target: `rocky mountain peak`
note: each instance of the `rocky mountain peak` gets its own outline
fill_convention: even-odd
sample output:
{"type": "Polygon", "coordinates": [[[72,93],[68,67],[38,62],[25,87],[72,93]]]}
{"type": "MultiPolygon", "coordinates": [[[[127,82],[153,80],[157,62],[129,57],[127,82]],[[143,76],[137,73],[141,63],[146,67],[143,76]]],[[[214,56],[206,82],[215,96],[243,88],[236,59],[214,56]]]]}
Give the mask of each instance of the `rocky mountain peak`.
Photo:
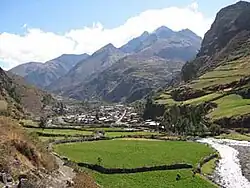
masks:
{"type": "Polygon", "coordinates": [[[231,39],[235,37],[236,35],[245,30],[249,31],[250,29],[250,3],[243,1],[241,1],[237,3],[224,8],[219,11],[214,22],[211,27],[211,28],[205,35],[200,52],[198,56],[201,56],[206,55],[210,56],[225,47],[231,39]]]}
{"type": "Polygon", "coordinates": [[[118,49],[111,43],[108,44],[98,50],[94,53],[93,54],[92,56],[95,56],[101,54],[105,54],[103,53],[108,54],[109,54],[113,53],[117,51],[119,51],[119,49],[118,49]]]}
{"type": "Polygon", "coordinates": [[[144,37],[148,37],[150,35],[148,31],[144,31],[141,35],[140,37],[143,38],[144,37]]]}
{"type": "Polygon", "coordinates": [[[170,37],[175,34],[175,32],[167,27],[166,26],[162,26],[160,27],[153,32],[155,33],[157,37],[162,38],[166,38],[170,37]]]}
{"type": "Polygon", "coordinates": [[[178,32],[178,33],[186,36],[200,38],[201,40],[201,37],[198,37],[194,32],[189,29],[184,29],[178,32]]]}

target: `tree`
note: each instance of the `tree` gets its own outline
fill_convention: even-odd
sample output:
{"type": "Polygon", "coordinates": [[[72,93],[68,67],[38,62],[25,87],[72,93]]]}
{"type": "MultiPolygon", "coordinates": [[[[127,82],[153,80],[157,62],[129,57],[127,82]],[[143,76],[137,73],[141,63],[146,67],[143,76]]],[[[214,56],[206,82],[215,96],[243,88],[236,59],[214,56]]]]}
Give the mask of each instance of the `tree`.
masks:
{"type": "Polygon", "coordinates": [[[99,156],[97,159],[97,163],[100,167],[101,166],[102,160],[101,156],[100,158],[99,156]]]}
{"type": "Polygon", "coordinates": [[[41,116],[40,118],[39,127],[43,129],[46,128],[48,120],[49,119],[45,116],[41,116]]]}
{"type": "Polygon", "coordinates": [[[204,132],[208,130],[210,123],[206,117],[207,112],[208,112],[211,107],[210,103],[205,103],[197,106],[185,105],[174,105],[167,108],[163,116],[161,123],[165,128],[166,131],[172,132],[181,135],[195,135],[204,134],[204,132]]]}

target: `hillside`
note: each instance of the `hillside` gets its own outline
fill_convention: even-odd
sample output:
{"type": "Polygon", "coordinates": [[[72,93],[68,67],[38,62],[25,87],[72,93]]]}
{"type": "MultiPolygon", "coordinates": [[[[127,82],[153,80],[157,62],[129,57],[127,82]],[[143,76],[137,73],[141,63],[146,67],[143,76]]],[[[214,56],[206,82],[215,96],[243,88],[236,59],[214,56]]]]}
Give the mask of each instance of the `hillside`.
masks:
{"type": "Polygon", "coordinates": [[[37,69],[42,67],[43,65],[42,63],[38,62],[30,62],[28,63],[22,64],[15,67],[10,70],[10,72],[12,72],[14,74],[24,77],[26,76],[37,69]]]}
{"type": "Polygon", "coordinates": [[[56,92],[60,93],[69,88],[71,88],[83,82],[92,74],[97,74],[102,71],[109,67],[114,63],[127,55],[123,52],[115,47],[111,44],[108,44],[94,53],[88,58],[82,61],[78,62],[76,66],[71,69],[66,75],[57,80],[49,86],[46,88],[54,92],[56,92]]]}
{"type": "Polygon", "coordinates": [[[46,62],[42,64],[43,63],[28,63],[17,66],[9,71],[20,76],[24,77],[26,81],[27,82],[36,86],[40,88],[44,88],[49,85],[53,82],[66,74],[71,69],[80,61],[88,57],[88,55],[86,54],[79,55],[69,54],[64,54],[54,59],[46,62]]]}
{"type": "Polygon", "coordinates": [[[67,75],[51,85],[50,89],[55,92],[81,100],[86,99],[99,99],[112,102],[132,102],[142,98],[148,94],[153,89],[167,85],[174,75],[179,71],[186,61],[194,58],[199,48],[202,39],[189,30],[184,30],[177,32],[173,31],[166,27],[160,27],[152,33],[145,32],[140,36],[133,39],[119,49],[110,44],[95,53],[89,58],[81,63],[78,63],[67,75]]]}
{"type": "Polygon", "coordinates": [[[2,112],[6,113],[11,116],[14,117],[18,118],[23,117],[24,113],[28,113],[34,115],[40,115],[42,108],[43,108],[47,105],[48,105],[54,100],[51,95],[32,86],[27,84],[26,83],[22,77],[15,75],[11,73],[7,73],[0,68],[0,97],[2,112]]]}
{"type": "MultiPolygon", "coordinates": [[[[1,151],[0,160],[0,166],[1,176],[0,187],[5,186],[2,184],[5,180],[4,176],[8,179],[9,185],[18,184],[18,178],[22,176],[27,178],[26,184],[21,187],[39,187],[43,186],[47,184],[48,180],[46,180],[49,174],[53,171],[58,168],[55,160],[53,156],[48,153],[43,145],[35,138],[25,132],[25,131],[17,122],[6,117],[0,116],[0,153],[1,151]],[[44,181],[40,184],[36,183],[44,181]]],[[[52,180],[49,181],[52,182],[52,180]]]]}
{"type": "Polygon", "coordinates": [[[129,56],[121,60],[109,68],[105,70],[92,79],[88,82],[84,84],[80,84],[76,87],[74,89],[70,89],[64,93],[69,96],[78,99],[88,99],[95,98],[113,102],[129,102],[129,103],[142,98],[149,93],[152,89],[161,87],[171,80],[172,74],[176,73],[180,70],[184,63],[185,62],[176,62],[174,63],[158,57],[144,58],[137,58],[133,56],[129,56]]]}
{"type": "Polygon", "coordinates": [[[206,115],[211,121],[227,128],[244,127],[249,127],[250,115],[250,110],[249,106],[250,102],[250,87],[249,83],[250,79],[250,39],[250,26],[249,22],[250,18],[250,3],[241,1],[240,2],[222,9],[217,15],[215,20],[210,29],[205,35],[201,48],[195,60],[188,63],[184,66],[181,73],[184,81],[176,87],[168,88],[163,92],[158,93],[153,99],[152,103],[148,104],[144,116],[147,117],[156,118],[156,116],[161,116],[172,106],[183,106],[188,105],[196,108],[205,102],[210,105],[210,109],[206,115]],[[157,113],[153,113],[153,109],[157,109],[157,113]]]}

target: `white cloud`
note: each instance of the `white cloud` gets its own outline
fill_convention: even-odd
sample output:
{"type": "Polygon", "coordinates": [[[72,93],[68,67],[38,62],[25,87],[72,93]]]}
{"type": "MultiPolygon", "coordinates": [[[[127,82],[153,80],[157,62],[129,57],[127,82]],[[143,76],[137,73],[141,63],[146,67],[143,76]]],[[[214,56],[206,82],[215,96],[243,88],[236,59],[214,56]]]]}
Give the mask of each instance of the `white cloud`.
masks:
{"type": "Polygon", "coordinates": [[[106,29],[101,23],[95,23],[90,27],[85,27],[71,30],[62,35],[59,35],[52,32],[46,32],[36,28],[29,28],[26,23],[22,26],[26,31],[25,35],[20,35],[8,33],[4,33],[0,34],[0,61],[4,62],[9,65],[5,69],[11,68],[19,64],[31,61],[35,61],[44,62],[59,56],[64,53],[73,53],[77,54],[86,53],[92,53],[108,43],[112,43],[117,47],[119,47],[135,37],[139,36],[142,32],[147,31],[152,32],[157,28],[164,25],[176,31],[183,29],[188,28],[201,36],[208,30],[212,22],[212,18],[207,18],[199,11],[197,2],[195,2],[185,7],[171,7],[160,9],[148,10],[136,16],[129,19],[122,25],[118,27],[110,29],[106,29]]]}

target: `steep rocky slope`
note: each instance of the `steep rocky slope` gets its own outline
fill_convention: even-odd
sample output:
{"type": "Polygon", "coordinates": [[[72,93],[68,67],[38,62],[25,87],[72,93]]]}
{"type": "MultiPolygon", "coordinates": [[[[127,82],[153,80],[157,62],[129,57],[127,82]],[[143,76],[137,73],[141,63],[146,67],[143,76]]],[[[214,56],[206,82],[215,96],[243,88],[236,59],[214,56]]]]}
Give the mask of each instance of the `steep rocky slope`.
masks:
{"type": "Polygon", "coordinates": [[[13,117],[19,118],[23,116],[25,112],[27,112],[34,115],[39,115],[41,112],[42,108],[54,101],[54,100],[51,95],[32,86],[27,84],[22,77],[15,75],[11,73],[7,73],[0,68],[0,97],[1,105],[4,112],[13,117]],[[5,106],[5,108],[2,107],[5,106]]]}
{"type": "Polygon", "coordinates": [[[249,21],[250,17],[249,10],[250,12],[250,6],[248,2],[240,1],[240,2],[222,9],[218,13],[215,20],[210,29],[205,35],[201,48],[195,60],[188,63],[184,66],[182,71],[184,80],[188,80],[193,78],[199,76],[204,73],[228,62],[231,60],[243,57],[249,55],[249,33],[250,25],[249,21]]]}
{"type": "Polygon", "coordinates": [[[51,85],[50,89],[55,92],[68,96],[82,100],[85,99],[100,99],[113,102],[132,102],[142,98],[150,92],[154,88],[158,88],[167,84],[176,73],[181,70],[181,68],[186,61],[194,58],[200,46],[201,38],[199,37],[189,30],[184,30],[177,32],[175,32],[166,27],[161,27],[152,33],[145,32],[140,36],[130,41],[119,49],[110,44],[95,53],[89,58],[81,63],[79,63],[64,77],[51,85]],[[109,49],[107,54],[107,49],[109,49]]]}
{"type": "Polygon", "coordinates": [[[184,62],[172,62],[158,57],[144,58],[137,58],[133,56],[129,56],[121,60],[99,74],[94,78],[84,84],[80,84],[76,87],[65,92],[65,94],[71,97],[78,99],[87,99],[91,100],[91,98],[101,99],[106,101],[117,102],[132,102],[142,98],[149,93],[152,89],[160,87],[168,83],[171,79],[173,74],[177,73],[181,68],[184,62]]]}
{"type": "Polygon", "coordinates": [[[27,179],[21,187],[42,187],[42,185],[46,188],[46,184],[37,184],[38,182],[43,181],[48,177],[51,172],[58,168],[54,158],[48,152],[42,144],[38,142],[35,138],[30,135],[28,135],[25,131],[16,121],[6,117],[0,116],[0,153],[1,151],[0,160],[0,178],[0,188],[4,183],[7,187],[7,184],[12,185],[18,184],[18,179],[21,177],[27,179]]]}
{"type": "Polygon", "coordinates": [[[146,116],[156,118],[156,116],[162,116],[166,110],[174,106],[190,105],[195,107],[201,105],[206,102],[213,108],[208,112],[207,117],[213,122],[220,124],[221,126],[234,128],[237,127],[249,127],[250,117],[249,102],[250,94],[250,63],[250,26],[249,22],[250,18],[250,3],[241,1],[233,5],[223,8],[217,15],[215,20],[210,29],[205,35],[201,48],[195,60],[188,62],[182,69],[182,76],[183,82],[176,86],[167,89],[163,92],[158,93],[147,106],[146,112],[146,116]]]}

